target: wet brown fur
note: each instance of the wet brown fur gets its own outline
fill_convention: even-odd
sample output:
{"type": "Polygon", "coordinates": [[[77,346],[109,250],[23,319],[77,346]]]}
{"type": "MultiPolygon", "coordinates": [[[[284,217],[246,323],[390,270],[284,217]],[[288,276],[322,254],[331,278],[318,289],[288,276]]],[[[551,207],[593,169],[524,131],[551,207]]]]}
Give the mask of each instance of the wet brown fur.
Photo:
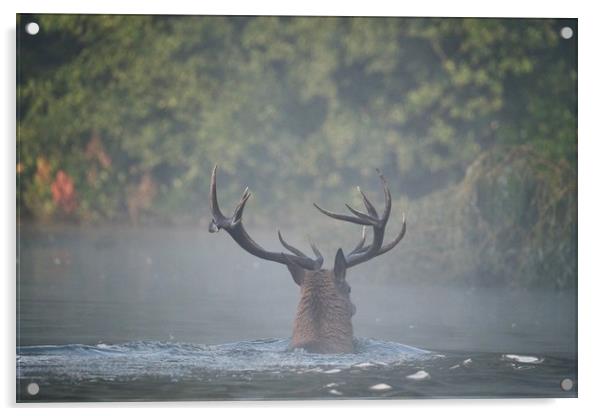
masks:
{"type": "Polygon", "coordinates": [[[349,294],[349,287],[342,276],[337,277],[333,270],[320,270],[318,271],[297,271],[304,274],[300,285],[301,295],[296,314],[290,348],[302,348],[309,352],[316,353],[350,353],[354,352],[353,341],[353,331],[351,319],[355,311],[355,307],[351,302],[349,294]]]}

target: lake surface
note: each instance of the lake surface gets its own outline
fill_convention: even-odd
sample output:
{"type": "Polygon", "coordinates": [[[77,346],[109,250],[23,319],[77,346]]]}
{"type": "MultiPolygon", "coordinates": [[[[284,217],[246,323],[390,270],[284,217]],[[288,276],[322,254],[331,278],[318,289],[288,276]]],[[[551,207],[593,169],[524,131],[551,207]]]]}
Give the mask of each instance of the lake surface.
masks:
{"type": "MultiPolygon", "coordinates": [[[[576,295],[570,292],[405,285],[403,276],[383,279],[371,277],[369,263],[350,270],[348,277],[357,311],[354,320],[356,354],[322,355],[287,350],[299,290],[284,267],[261,261],[243,252],[225,234],[210,235],[202,228],[191,230],[164,228],[21,228],[18,292],[17,400],[24,402],[51,401],[302,399],[465,397],[577,397],[576,295]]],[[[269,236],[259,242],[275,240],[269,236]]]]}

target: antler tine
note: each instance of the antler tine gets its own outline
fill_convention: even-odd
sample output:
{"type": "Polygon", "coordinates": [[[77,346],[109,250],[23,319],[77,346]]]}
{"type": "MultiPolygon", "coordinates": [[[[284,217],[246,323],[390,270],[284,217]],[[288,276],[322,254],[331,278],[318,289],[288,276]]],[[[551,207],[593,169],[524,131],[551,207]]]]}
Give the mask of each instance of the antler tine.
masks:
{"type": "MultiPolygon", "coordinates": [[[[406,223],[405,216],[402,212],[402,227],[400,231],[393,241],[387,244],[382,246],[380,250],[378,251],[377,255],[383,254],[389,251],[393,248],[402,240],[405,235],[406,229],[406,223]]],[[[371,248],[369,247],[356,247],[353,251],[348,254],[350,255],[363,253],[368,251],[371,248]]]]}
{"type": "Polygon", "coordinates": [[[362,197],[365,206],[368,211],[369,214],[374,217],[378,217],[378,214],[374,206],[368,199],[359,186],[358,185],[357,189],[360,193],[362,197]]]}
{"type": "Polygon", "coordinates": [[[356,216],[354,217],[336,213],[326,210],[314,203],[314,206],[322,213],[332,218],[357,224],[366,226],[367,225],[375,227],[381,224],[385,225],[389,217],[391,209],[391,195],[386,180],[380,170],[376,169],[382,182],[385,195],[385,210],[381,219],[373,205],[359,187],[356,189],[361,193],[364,204],[369,213],[369,215],[355,209],[349,205],[345,204],[346,208],[356,216]]]}
{"type": "Polygon", "coordinates": [[[279,229],[278,232],[278,237],[282,245],[288,250],[292,253],[302,257],[308,258],[309,257],[302,252],[302,251],[287,243],[282,236],[282,235],[279,229]]]}
{"type": "Polygon", "coordinates": [[[354,214],[359,218],[364,220],[368,222],[372,225],[374,225],[378,224],[379,218],[378,220],[378,216],[372,217],[365,214],[355,209],[349,205],[345,204],[348,210],[354,214]]]}
{"type": "Polygon", "coordinates": [[[389,218],[391,210],[392,204],[391,199],[391,194],[386,180],[380,169],[376,169],[377,172],[380,178],[382,183],[385,196],[385,208],[381,220],[386,224],[389,218]]]}
{"type": "Polygon", "coordinates": [[[372,222],[365,219],[349,216],[347,215],[334,213],[326,210],[320,207],[316,203],[312,204],[321,212],[326,215],[332,218],[344,221],[350,222],[361,225],[366,225],[370,226],[374,224],[372,222]]]}
{"type": "Polygon", "coordinates": [[[249,198],[250,198],[251,194],[248,187],[246,187],[241,198],[241,199],[235,208],[233,216],[233,224],[235,224],[241,221],[242,220],[242,216],[245,205],[249,198]]]}
{"type": "Polygon", "coordinates": [[[210,205],[211,211],[213,218],[219,222],[223,221],[226,217],[222,213],[219,207],[217,198],[216,183],[217,166],[216,164],[212,172],[210,188],[210,205]]]}
{"type": "Polygon", "coordinates": [[[300,250],[291,245],[285,241],[279,229],[278,231],[278,237],[282,245],[288,250],[296,255],[312,261],[314,262],[314,269],[318,269],[322,266],[324,259],[321,253],[315,245],[310,241],[310,246],[316,257],[314,261],[308,256],[300,250]]]}
{"type": "Polygon", "coordinates": [[[361,251],[365,243],[366,239],[366,226],[363,226],[362,229],[362,235],[360,240],[356,246],[349,254],[353,254],[357,252],[361,251]]]}
{"type": "Polygon", "coordinates": [[[384,254],[393,248],[402,240],[405,235],[406,229],[406,223],[405,214],[402,213],[402,227],[399,233],[394,240],[389,243],[385,245],[379,250],[378,255],[384,254]]]}
{"type": "Polygon", "coordinates": [[[324,258],[321,253],[318,249],[316,245],[310,240],[310,245],[313,252],[316,257],[316,269],[320,269],[324,261],[324,258]]]}

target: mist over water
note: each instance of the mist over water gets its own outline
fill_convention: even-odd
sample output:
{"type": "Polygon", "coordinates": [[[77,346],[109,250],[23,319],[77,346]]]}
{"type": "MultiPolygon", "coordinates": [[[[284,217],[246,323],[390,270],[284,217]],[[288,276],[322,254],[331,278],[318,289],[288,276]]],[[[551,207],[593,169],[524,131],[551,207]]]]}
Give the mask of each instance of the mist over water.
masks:
{"type": "MultiPolygon", "coordinates": [[[[386,397],[469,395],[524,395],[547,396],[576,394],[558,389],[561,377],[576,377],[576,293],[538,290],[515,290],[408,284],[405,276],[375,276],[369,262],[350,270],[347,278],[352,288],[352,299],[358,309],[353,321],[360,351],[350,357],[325,356],[286,351],[298,298],[298,289],[285,267],[256,259],[241,250],[225,233],[210,235],[201,227],[194,229],[162,228],[21,228],[18,294],[18,376],[22,387],[34,380],[44,385],[40,400],[68,400],[152,399],[160,389],[155,383],[187,383],[181,395],[175,386],[164,399],[259,398],[332,397],[332,390],[351,397],[365,397],[379,391],[368,388],[384,380],[386,397]],[[438,373],[439,384],[426,384],[424,390],[407,389],[402,381],[418,371],[426,371],[431,382],[438,373]],[[464,374],[466,390],[454,386],[458,378],[450,378],[453,366],[461,372],[474,371],[474,379],[464,374]],[[142,378],[147,390],[134,389],[129,397],[120,383],[142,378]],[[290,382],[290,388],[268,395],[275,378],[290,382]],[[516,370],[531,381],[532,391],[518,388],[516,370]],[[503,380],[507,374],[506,383],[480,391],[483,380],[503,380]],[[246,386],[232,387],[233,374],[248,378],[246,386]],[[506,356],[521,355],[534,358],[524,364],[506,356]],[[462,365],[467,359],[483,365],[462,365]],[[321,382],[338,374],[337,381],[321,382]],[[98,386],[91,394],[91,383],[98,386]]],[[[254,231],[262,245],[271,238],[254,231]]],[[[386,255],[372,262],[387,262],[386,255]]],[[[20,400],[35,400],[22,394],[20,400]]]]}

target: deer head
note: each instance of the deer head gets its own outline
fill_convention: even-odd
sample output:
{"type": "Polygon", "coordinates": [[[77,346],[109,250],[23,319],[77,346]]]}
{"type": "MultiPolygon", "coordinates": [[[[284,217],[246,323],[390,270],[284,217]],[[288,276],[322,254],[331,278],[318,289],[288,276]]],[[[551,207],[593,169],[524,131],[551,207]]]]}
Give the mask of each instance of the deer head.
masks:
{"type": "Polygon", "coordinates": [[[242,221],[243,210],[251,194],[246,188],[231,217],[224,216],[219,207],[217,197],[216,166],[213,170],[210,188],[210,203],[212,219],[208,230],[213,233],[223,229],[245,250],[256,257],[286,265],[301,292],[291,340],[289,348],[305,348],[308,352],[323,353],[353,353],[353,332],[351,319],[355,312],[355,308],[350,298],[351,289],[346,279],[348,269],[387,252],[397,245],[405,235],[406,225],[404,217],[401,230],[394,240],[383,245],[385,230],[391,211],[391,196],[385,177],[378,171],[384,190],[385,208],[380,216],[374,206],[359,188],[367,213],[359,211],[346,204],[353,216],[330,212],[314,204],[319,211],[332,218],[363,226],[360,242],[346,255],[340,247],[337,252],[333,269],[322,269],[323,257],[315,244],[309,243],[316,258],[311,258],[298,249],[286,242],[278,230],[279,241],[289,253],[268,251],[264,249],[251,238],[243,226],[242,221]],[[372,243],[366,247],[366,227],[372,227],[372,243]]]}

